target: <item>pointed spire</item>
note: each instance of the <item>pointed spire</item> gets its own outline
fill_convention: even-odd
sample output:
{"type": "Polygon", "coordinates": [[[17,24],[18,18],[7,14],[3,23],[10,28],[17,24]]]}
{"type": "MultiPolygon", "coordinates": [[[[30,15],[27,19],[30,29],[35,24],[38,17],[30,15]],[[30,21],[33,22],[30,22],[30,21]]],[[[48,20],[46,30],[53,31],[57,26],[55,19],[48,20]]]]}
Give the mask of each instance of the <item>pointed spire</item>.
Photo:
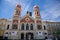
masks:
{"type": "Polygon", "coordinates": [[[18,0],[18,2],[16,6],[16,7],[21,8],[20,1],[21,0],[18,0]]]}

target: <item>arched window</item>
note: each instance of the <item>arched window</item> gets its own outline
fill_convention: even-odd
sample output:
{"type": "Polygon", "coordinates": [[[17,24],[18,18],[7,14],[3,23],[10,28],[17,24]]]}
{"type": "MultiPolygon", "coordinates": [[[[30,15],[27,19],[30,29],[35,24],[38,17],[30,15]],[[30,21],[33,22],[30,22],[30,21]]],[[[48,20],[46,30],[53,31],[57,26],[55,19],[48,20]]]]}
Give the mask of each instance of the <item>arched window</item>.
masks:
{"type": "Polygon", "coordinates": [[[29,30],[29,26],[30,25],[26,24],[26,30],[29,30]]]}
{"type": "Polygon", "coordinates": [[[31,24],[30,27],[31,30],[33,30],[33,24],[31,24]]]}
{"type": "Polygon", "coordinates": [[[17,9],[16,12],[17,13],[18,13],[17,9]]]}
{"type": "Polygon", "coordinates": [[[37,13],[38,15],[38,12],[37,13]]]}
{"type": "Polygon", "coordinates": [[[7,25],[7,31],[9,29],[9,25],[7,25]]]}
{"type": "Polygon", "coordinates": [[[21,29],[22,30],[24,30],[24,24],[22,24],[21,29]]]}
{"type": "Polygon", "coordinates": [[[46,30],[45,24],[44,26],[44,30],[46,30]]]}
{"type": "Polygon", "coordinates": [[[19,15],[20,11],[16,10],[16,14],[19,15]]]}
{"type": "Polygon", "coordinates": [[[17,29],[17,24],[14,24],[13,27],[13,29],[17,29]]]}
{"type": "Polygon", "coordinates": [[[41,29],[41,25],[37,25],[37,29],[40,30],[41,29]]]}

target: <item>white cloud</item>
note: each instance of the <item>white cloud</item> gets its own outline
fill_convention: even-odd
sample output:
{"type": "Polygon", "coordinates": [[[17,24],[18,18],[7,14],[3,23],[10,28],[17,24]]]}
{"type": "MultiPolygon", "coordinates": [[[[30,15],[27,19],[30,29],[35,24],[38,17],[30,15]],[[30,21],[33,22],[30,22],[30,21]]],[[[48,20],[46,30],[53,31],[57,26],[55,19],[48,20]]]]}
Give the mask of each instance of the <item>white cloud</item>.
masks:
{"type": "Polygon", "coordinates": [[[28,10],[30,6],[31,5],[27,5],[23,7],[22,10],[22,16],[26,14],[26,10],[27,12],[28,10]]]}
{"type": "Polygon", "coordinates": [[[44,21],[53,22],[57,22],[54,20],[41,20],[44,21]]]}
{"type": "Polygon", "coordinates": [[[56,4],[52,5],[53,4],[49,5],[45,5],[44,8],[45,6],[45,10],[41,11],[42,16],[45,20],[45,18],[50,19],[54,19],[58,17],[59,15],[60,17],[60,3],[56,4]]]}
{"type": "MultiPolygon", "coordinates": [[[[43,19],[54,19],[58,17],[59,15],[60,17],[60,3],[56,3],[54,4],[52,0],[52,3],[48,1],[47,0],[47,4],[44,4],[43,8],[46,10],[41,10],[41,15],[43,19]]],[[[22,7],[22,15],[25,15],[26,14],[26,10],[27,12],[31,6],[31,1],[28,2],[28,0],[27,1],[26,3],[26,0],[21,0],[20,3],[22,7]]],[[[4,0],[9,3],[11,3],[8,5],[12,5],[12,6],[17,4],[18,2],[18,0],[4,0]]]]}
{"type": "Polygon", "coordinates": [[[6,2],[12,4],[10,5],[14,5],[18,3],[18,1],[16,0],[5,0],[6,2]]]}
{"type": "Polygon", "coordinates": [[[46,9],[46,12],[50,14],[52,14],[52,18],[56,18],[56,17],[60,16],[60,11],[59,7],[60,9],[60,4],[58,4],[48,9],[46,9]]]}
{"type": "MultiPolygon", "coordinates": [[[[25,0],[22,1],[22,0],[20,2],[20,4],[22,7],[22,15],[25,15],[26,11],[28,11],[28,10],[30,6],[31,1],[28,2],[30,3],[25,2],[25,0]]],[[[8,5],[14,6],[12,5],[16,5],[19,1],[20,0],[4,0],[10,4],[8,5]]],[[[27,1],[28,0],[26,0],[26,1],[27,1]]]]}

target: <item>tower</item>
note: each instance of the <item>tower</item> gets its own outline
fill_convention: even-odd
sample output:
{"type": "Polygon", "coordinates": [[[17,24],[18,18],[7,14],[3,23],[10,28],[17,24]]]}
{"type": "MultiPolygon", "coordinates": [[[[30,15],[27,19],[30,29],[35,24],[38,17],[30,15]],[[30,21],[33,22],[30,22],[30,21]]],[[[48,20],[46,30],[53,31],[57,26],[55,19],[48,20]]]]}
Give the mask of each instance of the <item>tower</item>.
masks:
{"type": "Polygon", "coordinates": [[[37,30],[41,30],[42,28],[42,20],[41,19],[39,7],[35,5],[34,8],[34,12],[35,22],[36,26],[35,24],[37,30]]]}
{"type": "Polygon", "coordinates": [[[39,7],[35,5],[34,8],[34,14],[35,18],[40,19],[41,19],[39,7]]]}
{"type": "Polygon", "coordinates": [[[20,20],[21,12],[21,5],[20,4],[16,4],[18,5],[16,6],[13,18],[12,23],[12,29],[18,29],[19,27],[20,20]]]}

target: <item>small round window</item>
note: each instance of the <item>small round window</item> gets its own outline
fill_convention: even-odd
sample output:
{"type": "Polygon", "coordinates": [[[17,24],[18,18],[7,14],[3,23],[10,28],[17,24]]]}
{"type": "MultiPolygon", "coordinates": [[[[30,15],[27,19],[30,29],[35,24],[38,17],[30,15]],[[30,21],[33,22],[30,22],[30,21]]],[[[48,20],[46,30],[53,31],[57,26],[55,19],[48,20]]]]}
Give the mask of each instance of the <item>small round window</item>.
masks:
{"type": "Polygon", "coordinates": [[[27,21],[29,21],[29,18],[24,19],[27,21]]]}

